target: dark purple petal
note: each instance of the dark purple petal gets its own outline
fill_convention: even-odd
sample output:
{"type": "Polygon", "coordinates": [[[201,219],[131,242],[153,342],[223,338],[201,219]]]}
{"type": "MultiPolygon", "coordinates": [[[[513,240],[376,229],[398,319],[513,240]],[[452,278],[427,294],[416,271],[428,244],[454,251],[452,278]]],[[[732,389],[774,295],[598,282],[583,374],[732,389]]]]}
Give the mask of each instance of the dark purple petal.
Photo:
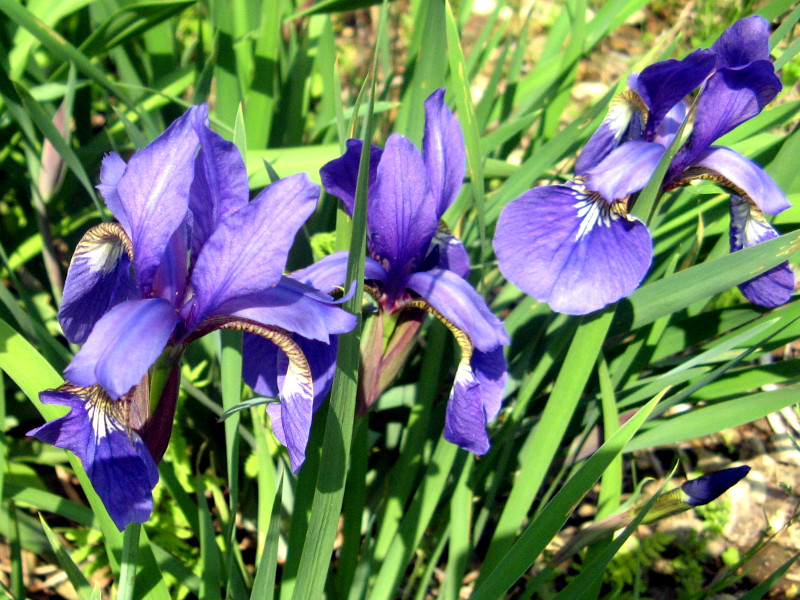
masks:
{"type": "Polygon", "coordinates": [[[410,140],[398,134],[392,134],[388,140],[376,174],[376,180],[368,206],[368,235],[373,258],[384,264],[391,280],[397,281],[412,270],[425,255],[438,226],[435,201],[432,195],[425,165],[419,151],[410,140]]]}
{"type": "Polygon", "coordinates": [[[354,328],[357,320],[355,316],[334,305],[331,297],[324,296],[317,290],[284,276],[276,286],[258,293],[235,298],[223,304],[217,309],[216,314],[233,316],[280,328],[309,339],[329,343],[330,336],[350,331],[354,328]]]}
{"type": "Polygon", "coordinates": [[[425,270],[433,268],[443,269],[455,272],[462,277],[466,278],[470,270],[470,262],[468,254],[465,248],[459,239],[452,235],[447,229],[440,226],[437,231],[432,241],[428,254],[419,270],[425,270]]]}
{"type": "MultiPolygon", "coordinates": [[[[320,173],[321,182],[325,190],[341,200],[348,214],[352,215],[355,197],[360,157],[364,141],[356,139],[349,139],[346,143],[346,151],[341,157],[329,162],[321,168],[320,173]]],[[[369,186],[370,190],[374,184],[377,170],[383,151],[375,146],[371,146],[370,151],[369,186]]]]}
{"type": "Polygon", "coordinates": [[[771,63],[765,60],[760,60],[738,69],[721,69],[709,78],[698,99],[694,126],[685,147],[675,158],[668,177],[694,163],[697,156],[711,145],[717,139],[758,114],[775,97],[782,87],[771,63]]]}
{"type": "Polygon", "coordinates": [[[739,192],[743,192],[762,212],[774,215],[779,213],[791,206],[785,195],[767,173],[757,164],[737,152],[725,147],[713,147],[698,155],[697,166],[706,168],[722,176],[725,180],[722,184],[732,184],[739,192]]]}
{"type": "MultiPolygon", "coordinates": [[[[636,77],[629,80],[631,87],[642,98],[650,113],[647,125],[647,132],[653,132],[663,118],[673,106],[682,100],[701,84],[712,71],[716,62],[716,54],[710,50],[701,49],[693,52],[681,60],[672,59],[656,63],[647,67],[636,77]]],[[[652,139],[650,133],[646,133],[646,139],[652,139]]]]}
{"type": "Polygon", "coordinates": [[[422,150],[423,159],[429,175],[432,192],[436,206],[436,215],[439,219],[456,198],[463,182],[465,171],[466,155],[462,131],[457,119],[444,102],[445,89],[437,89],[425,100],[425,129],[422,150]]]}
{"type": "Polygon", "coordinates": [[[592,312],[629,295],[644,279],[652,259],[652,242],[646,226],[632,217],[627,218],[612,211],[605,201],[592,199],[577,189],[567,186],[547,186],[530,190],[506,206],[499,219],[494,240],[499,267],[504,276],[523,291],[538,300],[549,303],[553,310],[570,314],[584,314],[592,312]]]}
{"type": "Polygon", "coordinates": [[[493,314],[483,299],[466,280],[451,271],[436,269],[414,273],[407,278],[406,286],[426,300],[436,310],[460,330],[466,333],[475,348],[487,352],[493,351],[499,346],[510,342],[501,320],[493,314]]]}
{"type": "Polygon", "coordinates": [[[486,353],[474,349],[470,363],[474,374],[481,386],[482,401],[488,422],[494,420],[500,411],[507,377],[507,365],[502,346],[486,353]]]}
{"type": "Polygon", "coordinates": [[[631,194],[644,188],[652,176],[666,149],[656,142],[630,141],[613,150],[605,159],[586,173],[586,187],[590,190],[598,192],[609,204],[616,200],[627,198],[631,194]]]}
{"type": "Polygon", "coordinates": [[[98,190],[103,197],[108,208],[128,233],[130,231],[125,212],[120,201],[117,190],[117,186],[126,168],[126,163],[116,152],[112,152],[105,155],[102,161],[100,176],[100,184],[96,186],[98,190]]]}
{"type": "MultiPolygon", "coordinates": [[[[759,209],[740,196],[732,195],[730,209],[731,218],[730,237],[731,251],[734,252],[777,237],[778,233],[766,222],[759,209]]],[[[794,291],[795,281],[794,273],[787,261],[739,285],[739,289],[747,299],[755,304],[770,308],[782,305],[789,301],[794,291]]]]}
{"type": "Polygon", "coordinates": [[[750,472],[750,467],[746,465],[725,469],[706,474],[696,479],[687,481],[682,484],[681,489],[688,496],[685,503],[695,506],[705,505],[714,500],[746,476],[750,472]]]}
{"type": "Polygon", "coordinates": [[[282,276],[289,250],[299,229],[315,209],[319,195],[319,188],[304,174],[298,174],[278,181],[265,188],[251,203],[221,221],[202,249],[192,273],[192,282],[196,301],[188,329],[193,328],[208,315],[215,314],[219,306],[235,297],[257,293],[276,285],[282,276]]]}
{"type": "Polygon", "coordinates": [[[168,300],[176,310],[180,310],[184,303],[187,280],[189,229],[185,220],[173,233],[154,276],[153,285],[153,295],[168,300]]]}
{"type": "Polygon", "coordinates": [[[198,122],[195,129],[201,144],[200,150],[195,160],[194,175],[190,190],[189,208],[193,217],[192,240],[191,248],[194,258],[198,255],[204,243],[213,232],[219,222],[249,203],[249,186],[246,168],[238,148],[202,123],[198,122]]]}
{"type": "Polygon", "coordinates": [[[102,385],[113,399],[119,398],[139,382],[164,349],[179,319],[170,303],[160,298],[126,301],[115,306],[97,322],[85,344],[75,356],[64,372],[66,379],[80,386],[87,387],[97,384],[102,385]]]}
{"type": "Polygon", "coordinates": [[[138,289],[131,270],[131,262],[120,239],[114,236],[103,235],[96,227],[85,234],[79,243],[72,258],[65,282],[64,292],[59,312],[59,319],[66,338],[73,343],[84,343],[95,324],[109,309],[123,301],[130,300],[138,297],[138,289]]]}
{"type": "MultiPolygon", "coordinates": [[[[324,257],[308,267],[292,273],[291,277],[305,284],[325,292],[330,292],[343,286],[346,281],[346,272],[348,257],[348,251],[341,251],[324,257]]],[[[365,280],[376,280],[385,283],[388,279],[388,275],[382,266],[374,260],[367,257],[365,261],[365,280]]]]}
{"type": "Polygon", "coordinates": [[[57,390],[47,390],[39,394],[43,403],[69,406],[70,410],[66,415],[31,431],[27,434],[56,447],[70,450],[80,459],[89,478],[115,524],[122,531],[130,522],[143,523],[149,519],[153,506],[152,491],[158,480],[158,470],[146,447],[136,432],[129,429],[122,418],[121,404],[104,397],[101,392],[85,399],[74,393],[57,390]]]}
{"type": "Polygon", "coordinates": [[[672,107],[655,130],[654,134],[653,141],[667,148],[671,144],[687,115],[688,109],[688,104],[684,101],[680,101],[672,107]]]}
{"type": "Polygon", "coordinates": [[[151,295],[155,272],[162,260],[166,248],[174,232],[184,221],[188,208],[189,192],[194,170],[193,166],[199,142],[195,130],[195,121],[204,121],[207,117],[207,106],[196,106],[191,108],[162,134],[147,146],[133,155],[117,185],[122,214],[117,215],[133,241],[135,274],[142,296],[151,295]]]}
{"type": "Polygon", "coordinates": [[[574,169],[576,175],[583,176],[591,169],[597,165],[613,150],[623,142],[642,138],[644,132],[643,107],[638,96],[632,93],[624,93],[616,96],[611,102],[608,114],[581,152],[574,169]]]}
{"type": "Polygon", "coordinates": [[[726,29],[717,41],[712,45],[712,50],[717,53],[717,68],[744,66],[758,60],[770,60],[769,45],[770,28],[768,22],[761,16],[754,15],[749,17],[741,19],[726,29]]]}

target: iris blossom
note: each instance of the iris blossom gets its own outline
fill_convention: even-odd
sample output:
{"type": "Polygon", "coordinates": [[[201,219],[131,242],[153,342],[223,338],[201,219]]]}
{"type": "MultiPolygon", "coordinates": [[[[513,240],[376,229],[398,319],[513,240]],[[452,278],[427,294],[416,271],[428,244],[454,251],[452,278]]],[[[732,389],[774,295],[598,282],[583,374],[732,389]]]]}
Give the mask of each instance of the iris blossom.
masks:
{"type": "Polygon", "coordinates": [[[147,520],[152,509],[152,490],[158,479],[156,464],[164,454],[170,433],[179,378],[179,360],[185,344],[215,329],[245,330],[244,377],[256,390],[273,391],[282,399],[272,421],[278,438],[288,447],[293,471],[303,463],[313,407],[328,392],[335,358],[335,335],[352,329],[356,318],[334,305],[332,298],[282,274],[295,234],[316,207],[320,189],[302,174],[274,182],[250,202],[246,169],[237,148],[207,127],[207,106],[192,107],[164,133],[125,162],[113,152],[104,158],[99,188],[118,223],[103,223],[89,230],[79,242],[68,271],[59,318],[66,338],[83,346],[65,370],[66,386],[41,393],[43,403],[69,406],[69,413],[30,432],[43,441],[73,451],[81,460],[93,484],[118,527],[147,520]]]}
{"type": "MultiPolygon", "coordinates": [[[[629,89],[613,101],[608,115],[586,146],[575,166],[576,178],[567,183],[534,188],[510,203],[499,217],[494,243],[501,271],[515,285],[538,300],[548,302],[554,310],[571,314],[587,314],[628,295],[642,282],[652,262],[652,241],[646,226],[629,213],[637,193],[645,187],[688,112],[687,96],[700,86],[692,131],[671,161],[661,189],[666,192],[696,179],[710,179],[731,190],[731,251],[735,251],[778,236],[764,218],[763,213],[774,215],[789,207],[787,199],[773,181],[758,165],[731,149],[712,145],[717,139],[758,114],[780,92],[781,84],[769,59],[769,25],[762,17],[754,16],[739,21],[725,31],[710,49],[696,50],[682,60],[667,60],[650,66],[629,78],[629,89]]],[[[787,262],[739,286],[748,300],[772,308],[789,300],[795,280],[787,262]]]]}
{"type": "MultiPolygon", "coordinates": [[[[409,140],[398,133],[389,136],[384,149],[371,148],[367,214],[367,234],[368,256],[365,266],[366,283],[378,305],[382,330],[375,335],[377,356],[382,358],[379,364],[362,351],[362,385],[366,382],[370,389],[362,390],[367,405],[374,401],[386,380],[386,373],[375,373],[392,362],[397,372],[396,356],[405,357],[414,340],[413,327],[404,329],[405,317],[413,321],[425,311],[437,317],[454,333],[461,350],[461,359],[446,410],[445,439],[479,455],[487,452],[490,446],[486,426],[499,413],[506,376],[506,364],[502,348],[509,340],[500,320],[492,314],[482,298],[464,278],[469,270],[469,259],[460,241],[439,225],[440,218],[459,193],[465,170],[465,148],[458,121],[444,103],[444,89],[434,92],[425,102],[426,118],[422,152],[409,140]],[[393,337],[386,347],[380,348],[385,333],[393,337]],[[384,328],[395,326],[393,333],[384,328]]],[[[351,139],[343,156],[326,164],[320,172],[325,190],[341,199],[346,211],[352,216],[362,141],[351,139]]],[[[330,255],[295,275],[303,282],[323,290],[330,290],[344,283],[347,255],[341,252],[330,255]]]]}

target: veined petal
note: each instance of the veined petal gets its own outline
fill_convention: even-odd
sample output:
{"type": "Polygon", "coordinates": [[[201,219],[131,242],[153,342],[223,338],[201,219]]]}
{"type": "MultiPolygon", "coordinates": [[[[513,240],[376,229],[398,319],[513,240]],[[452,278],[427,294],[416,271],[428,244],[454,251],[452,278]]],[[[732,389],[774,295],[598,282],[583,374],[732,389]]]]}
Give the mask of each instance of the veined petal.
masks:
{"type": "MultiPolygon", "coordinates": [[[[320,173],[321,182],[325,190],[341,200],[347,213],[352,216],[361,154],[363,146],[363,141],[358,139],[349,139],[346,143],[346,151],[341,157],[329,162],[321,168],[320,173]]],[[[383,150],[375,146],[370,147],[370,162],[368,183],[370,190],[374,184],[378,166],[381,160],[383,150]]]]}
{"type": "Polygon", "coordinates": [[[157,268],[153,280],[153,294],[170,302],[176,310],[180,310],[185,301],[186,293],[189,240],[189,229],[186,219],[173,233],[165,249],[162,259],[157,268]]]}
{"type": "Polygon", "coordinates": [[[758,60],[769,60],[770,56],[769,47],[770,28],[767,20],[760,16],[755,15],[741,19],[726,29],[713,45],[712,49],[717,55],[717,64],[718,68],[743,66],[758,60]]]}
{"type": "Polygon", "coordinates": [[[708,80],[698,99],[694,125],[690,136],[682,150],[676,155],[668,177],[675,171],[681,171],[688,166],[694,164],[697,156],[705,150],[717,139],[758,114],[777,94],[781,89],[782,85],[769,61],[759,60],[738,69],[727,68],[716,71],[708,80]]]}
{"type": "Polygon", "coordinates": [[[100,183],[96,186],[98,190],[103,197],[108,208],[126,231],[130,231],[130,223],[127,222],[126,214],[121,204],[117,190],[117,186],[127,166],[123,159],[116,152],[110,152],[104,156],[101,164],[100,183]]]}
{"type": "Polygon", "coordinates": [[[136,432],[127,427],[124,411],[124,402],[111,400],[98,386],[84,389],[68,386],[39,393],[42,403],[70,406],[70,410],[66,415],[33,430],[27,434],[54,446],[72,451],[81,461],[91,482],[120,532],[131,522],[144,523],[149,519],[153,506],[152,491],[158,480],[158,470],[146,447],[136,432]]]}
{"type": "Polygon", "coordinates": [[[425,129],[422,148],[423,159],[430,179],[431,189],[436,206],[437,219],[441,217],[457,196],[464,179],[466,160],[466,154],[462,131],[457,119],[444,102],[445,89],[441,88],[432,93],[425,101],[425,129]]]}
{"type": "Polygon", "coordinates": [[[589,140],[581,152],[574,169],[576,175],[583,176],[591,169],[600,163],[608,154],[622,143],[632,140],[641,139],[644,133],[646,108],[638,94],[628,91],[617,95],[611,102],[608,114],[599,127],[589,140]]]}
{"type": "Polygon", "coordinates": [[[424,256],[435,233],[438,223],[434,198],[431,193],[430,184],[421,154],[411,141],[398,134],[392,134],[388,139],[376,175],[376,181],[368,206],[368,239],[373,257],[384,265],[392,281],[397,281],[412,270],[424,256]]]}
{"type": "Polygon", "coordinates": [[[407,278],[406,287],[424,298],[431,307],[437,311],[456,328],[466,334],[475,348],[486,352],[491,351],[501,345],[508,344],[509,339],[500,319],[493,314],[483,299],[465,279],[450,271],[439,269],[433,269],[428,271],[414,273],[407,278]]]}
{"type": "Polygon", "coordinates": [[[701,84],[712,71],[716,62],[716,54],[710,50],[701,49],[693,52],[681,60],[672,59],[655,63],[647,67],[636,77],[629,79],[629,85],[642,99],[650,112],[645,139],[652,139],[651,133],[657,128],[662,119],[675,104],[682,100],[701,84]]]}
{"type": "MultiPolygon", "coordinates": [[[[725,147],[712,147],[699,155],[696,165],[702,169],[699,173],[699,177],[713,180],[731,189],[738,195],[745,196],[763,212],[774,215],[779,213],[791,206],[787,198],[767,173],[757,164],[735,151],[725,147]]],[[[683,174],[688,178],[697,175],[698,171],[692,167],[683,174]]]]}
{"type": "Polygon", "coordinates": [[[138,289],[131,270],[131,243],[121,226],[115,223],[104,223],[90,229],[81,239],[74,252],[66,278],[63,297],[59,312],[59,319],[66,338],[73,343],[84,343],[98,320],[115,305],[138,297],[138,289]]]}
{"type": "Polygon", "coordinates": [[[678,101],[668,112],[659,125],[655,128],[653,141],[667,148],[671,144],[687,115],[688,109],[688,104],[684,101],[678,101]]]}
{"type": "MultiPolygon", "coordinates": [[[[280,394],[280,419],[274,430],[280,442],[287,447],[293,472],[297,472],[305,459],[314,405],[315,395],[312,368],[302,348],[290,333],[274,327],[264,327],[244,322],[233,321],[222,326],[222,328],[239,330],[259,335],[279,347],[282,351],[275,354],[276,363],[259,365],[261,361],[267,362],[271,359],[269,348],[254,346],[250,340],[247,347],[248,357],[244,365],[244,379],[257,390],[269,391],[275,388],[271,377],[275,376],[280,394]]],[[[322,355],[318,354],[314,357],[319,359],[322,355]]],[[[274,409],[269,413],[274,416],[274,409]]]]}
{"type": "MultiPolygon", "coordinates": [[[[341,251],[324,257],[308,267],[292,273],[292,278],[312,287],[325,292],[329,292],[343,286],[346,281],[346,272],[348,257],[348,251],[341,251]]],[[[383,267],[368,256],[365,260],[365,280],[376,280],[385,283],[388,279],[388,275],[383,267]]]]}
{"type": "Polygon", "coordinates": [[[162,298],[131,300],[116,305],[98,321],[84,345],[64,371],[65,377],[76,384],[85,388],[100,383],[113,399],[119,398],[139,382],[164,349],[179,319],[171,304],[162,298]]]}
{"type": "MultiPolygon", "coordinates": [[[[740,196],[732,195],[730,209],[731,216],[730,243],[732,252],[778,237],[778,233],[766,221],[758,208],[740,196]]],[[[755,304],[770,308],[782,305],[790,300],[795,286],[795,276],[787,261],[741,284],[739,288],[747,299],[755,304]]]]}
{"type": "Polygon", "coordinates": [[[631,194],[644,188],[650,179],[666,149],[656,142],[635,141],[624,143],[614,150],[602,161],[586,173],[586,188],[598,192],[609,204],[616,200],[627,198],[631,194]]]}
{"type": "Polygon", "coordinates": [[[249,186],[246,168],[240,152],[237,147],[212,130],[205,123],[195,122],[195,130],[200,141],[200,150],[195,160],[194,175],[190,190],[189,206],[193,219],[191,248],[194,258],[198,256],[203,245],[213,232],[219,223],[233,213],[247,205],[249,200],[249,186]]]}
{"type": "Polygon", "coordinates": [[[288,277],[283,277],[277,286],[258,293],[235,298],[223,304],[217,309],[216,314],[243,318],[265,325],[277,327],[309,339],[329,343],[331,336],[350,331],[354,328],[357,321],[356,317],[333,304],[333,300],[314,289],[288,277]]]}
{"type": "Polygon", "coordinates": [[[159,265],[172,235],[184,220],[188,209],[189,191],[193,177],[195,156],[199,143],[194,126],[194,121],[207,119],[207,106],[194,106],[178,119],[160,136],[132,156],[117,186],[122,213],[119,217],[133,241],[135,274],[142,296],[151,295],[155,272],[159,265]]]}
{"type": "Polygon", "coordinates": [[[644,279],[652,259],[652,242],[646,226],[636,219],[619,214],[601,198],[588,195],[584,189],[561,185],[536,188],[527,192],[506,206],[499,219],[494,240],[499,267],[504,276],[523,291],[538,300],[549,303],[553,310],[570,314],[585,314],[597,310],[630,294],[644,279]]]}
{"type": "Polygon", "coordinates": [[[219,306],[236,297],[260,292],[275,285],[280,281],[295,234],[315,209],[319,195],[319,187],[304,174],[298,174],[275,182],[266,188],[249,204],[220,222],[203,247],[192,273],[192,282],[195,294],[195,304],[188,329],[192,329],[209,315],[215,314],[219,306]]]}

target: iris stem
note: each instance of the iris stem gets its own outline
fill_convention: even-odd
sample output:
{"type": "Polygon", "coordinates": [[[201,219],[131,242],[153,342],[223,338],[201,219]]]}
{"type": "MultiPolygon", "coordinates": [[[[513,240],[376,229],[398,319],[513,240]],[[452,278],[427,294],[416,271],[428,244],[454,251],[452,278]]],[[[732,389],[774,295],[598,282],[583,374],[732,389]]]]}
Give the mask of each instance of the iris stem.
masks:
{"type": "Polygon", "coordinates": [[[139,523],[130,523],[125,529],[123,536],[123,541],[122,558],[120,570],[118,600],[131,600],[133,596],[139,541],[141,526],[139,523]]]}

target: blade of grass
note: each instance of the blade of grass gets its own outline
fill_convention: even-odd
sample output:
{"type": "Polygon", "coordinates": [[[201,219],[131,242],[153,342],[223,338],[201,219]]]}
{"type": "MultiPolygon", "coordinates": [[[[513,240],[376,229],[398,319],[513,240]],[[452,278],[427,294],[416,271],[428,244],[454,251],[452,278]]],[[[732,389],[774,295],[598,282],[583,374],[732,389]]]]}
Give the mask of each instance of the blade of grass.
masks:
{"type": "Polygon", "coordinates": [[[263,544],[258,568],[251,593],[250,600],[273,600],[275,587],[275,579],[278,561],[278,545],[280,534],[281,501],[283,489],[283,475],[277,483],[275,496],[273,500],[269,522],[269,528],[263,544]]]}
{"type": "Polygon", "coordinates": [[[90,600],[92,593],[92,587],[87,580],[79,568],[75,563],[64,545],[61,541],[47,524],[43,517],[39,515],[41,524],[47,538],[61,566],[79,597],[83,600],[90,600]]]}

